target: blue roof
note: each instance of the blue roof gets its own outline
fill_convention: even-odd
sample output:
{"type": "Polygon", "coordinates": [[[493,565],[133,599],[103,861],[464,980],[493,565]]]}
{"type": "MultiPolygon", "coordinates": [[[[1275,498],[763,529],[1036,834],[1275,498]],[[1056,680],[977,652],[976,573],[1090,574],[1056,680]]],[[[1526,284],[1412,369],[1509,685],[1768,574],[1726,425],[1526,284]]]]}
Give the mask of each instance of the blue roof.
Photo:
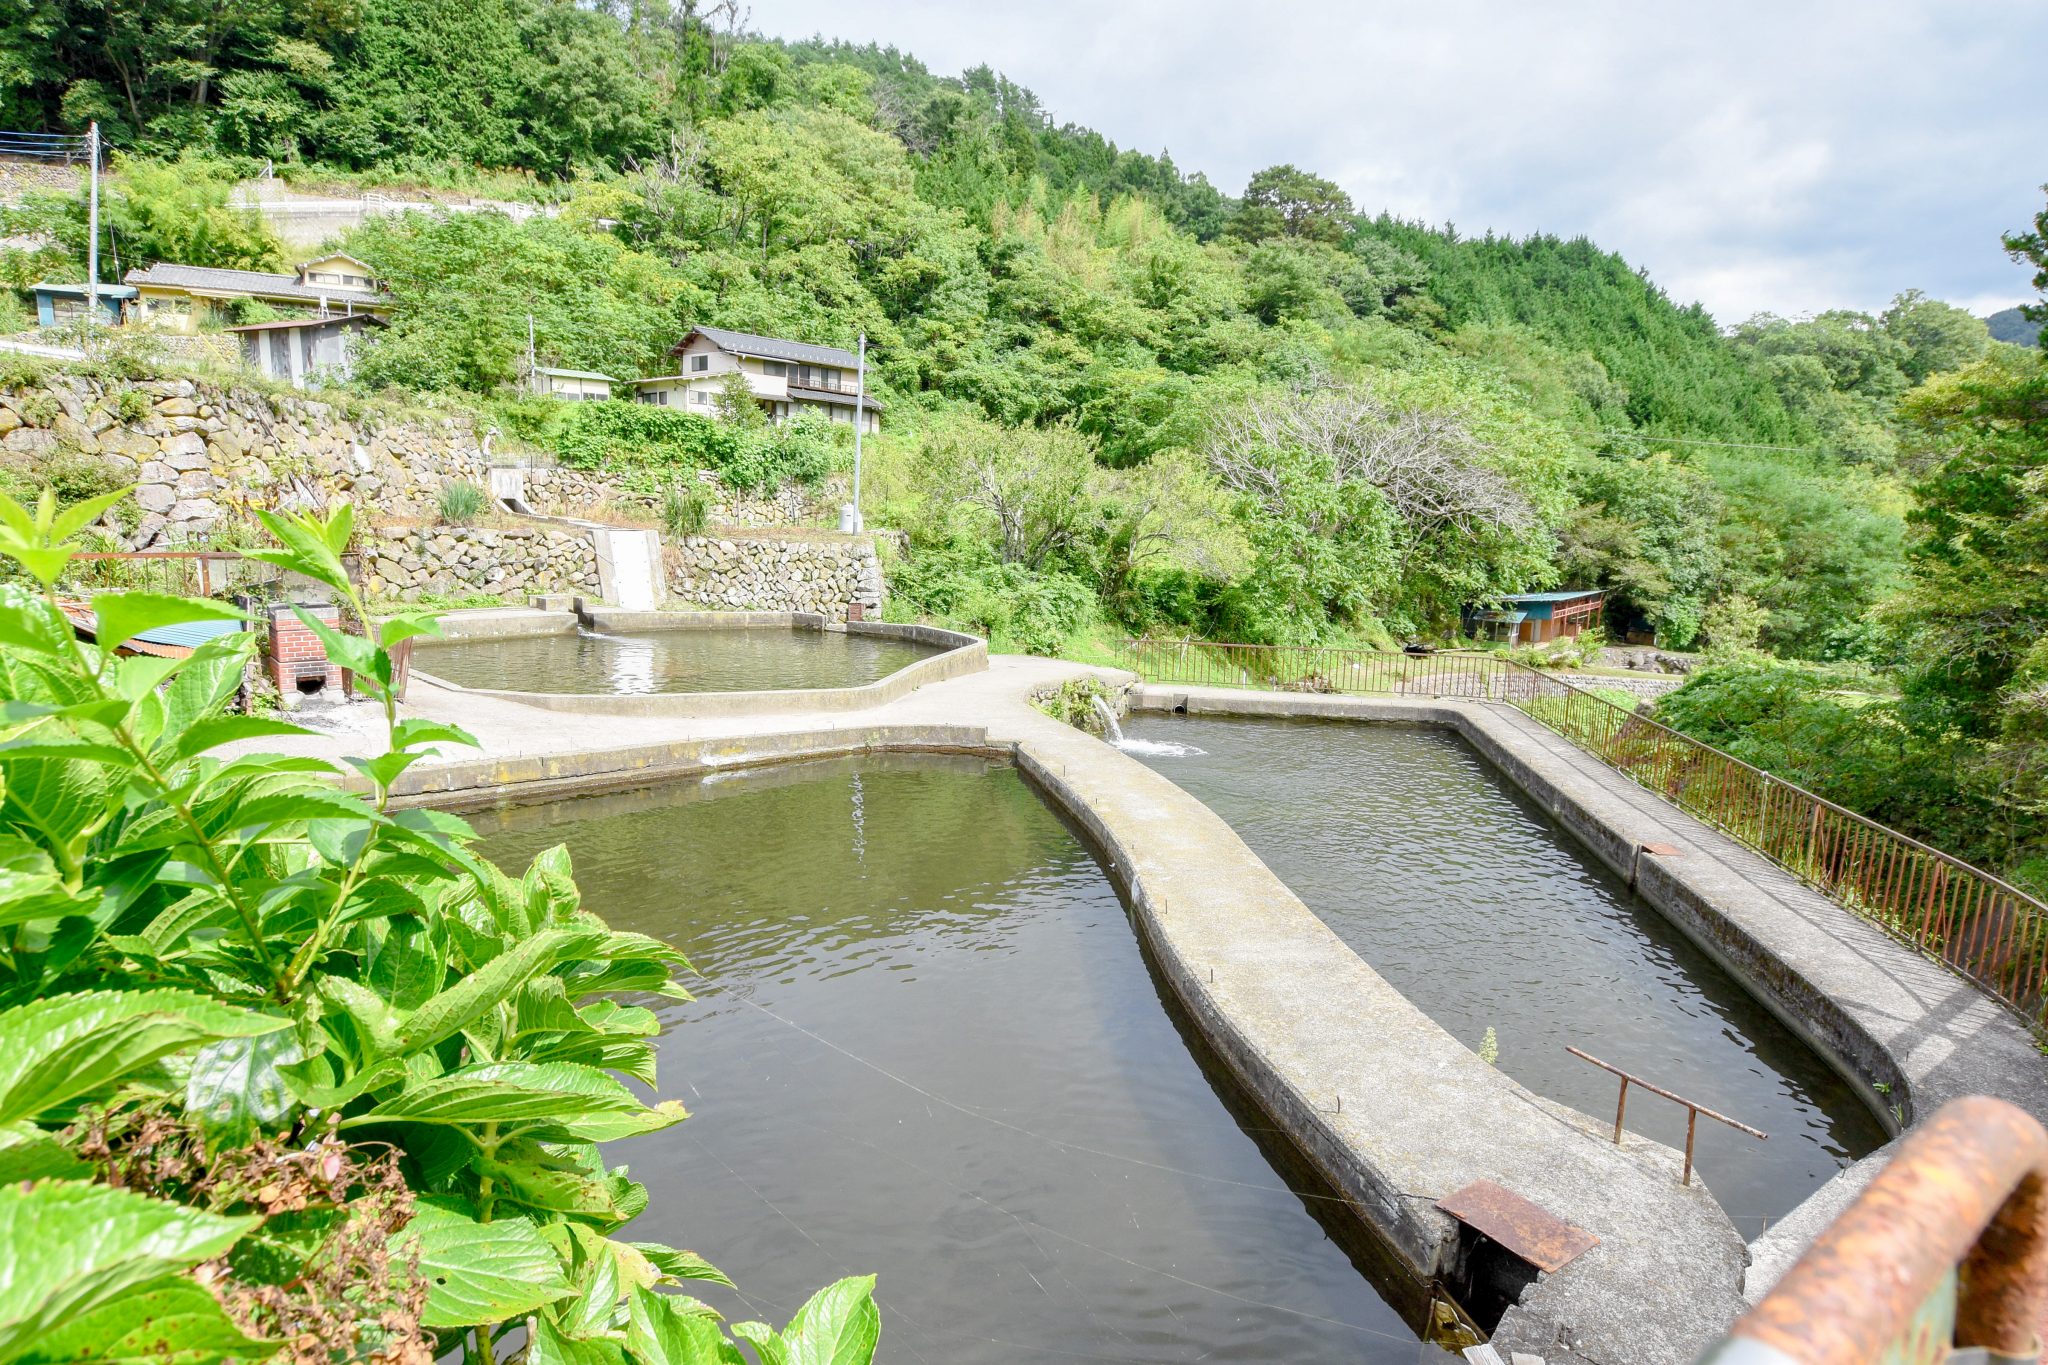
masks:
{"type": "Polygon", "coordinates": [[[194,648],[220,636],[252,628],[248,623],[223,620],[204,620],[163,626],[139,632],[134,639],[157,645],[194,648]]]}
{"type": "Polygon", "coordinates": [[[1507,595],[1500,600],[1507,602],[1530,603],[1568,601],[1590,596],[1601,595],[1604,590],[1594,589],[1584,589],[1507,595]]]}

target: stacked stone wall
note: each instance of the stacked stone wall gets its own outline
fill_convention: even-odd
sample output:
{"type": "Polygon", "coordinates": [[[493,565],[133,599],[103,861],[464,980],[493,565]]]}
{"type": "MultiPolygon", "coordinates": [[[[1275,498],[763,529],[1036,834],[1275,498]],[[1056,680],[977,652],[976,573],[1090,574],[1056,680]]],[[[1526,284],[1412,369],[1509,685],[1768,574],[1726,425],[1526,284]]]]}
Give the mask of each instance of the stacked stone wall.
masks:
{"type": "Polygon", "coordinates": [[[858,602],[870,611],[879,608],[883,598],[881,569],[872,539],[865,536],[818,536],[690,536],[669,550],[669,585],[675,604],[715,610],[763,610],[813,612],[844,620],[849,603],[858,602]]]}
{"type": "Polygon", "coordinates": [[[373,596],[413,601],[423,595],[490,594],[515,599],[548,592],[573,592],[595,597],[599,589],[598,563],[592,536],[585,530],[547,526],[517,526],[504,528],[416,527],[384,526],[371,533],[364,548],[362,568],[373,596]]]}

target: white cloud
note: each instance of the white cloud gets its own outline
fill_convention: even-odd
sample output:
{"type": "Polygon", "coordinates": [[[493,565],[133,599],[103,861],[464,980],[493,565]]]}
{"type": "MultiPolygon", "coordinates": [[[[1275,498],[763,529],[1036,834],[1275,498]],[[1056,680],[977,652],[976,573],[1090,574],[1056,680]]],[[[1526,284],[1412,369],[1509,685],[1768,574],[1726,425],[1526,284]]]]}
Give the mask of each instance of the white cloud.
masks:
{"type": "Polygon", "coordinates": [[[1261,9],[1221,0],[1043,0],[1031,6],[954,5],[931,0],[758,0],[753,21],[763,32],[891,43],[946,75],[984,62],[1035,91],[1057,119],[1090,126],[1121,146],[1171,151],[1178,165],[1235,192],[1257,168],[1286,160],[1339,180],[1363,208],[1482,230],[1587,235],[1644,268],[1682,303],[1698,297],[1725,322],[1762,310],[1796,314],[1836,306],[1875,308],[1907,286],[1963,301],[2026,298],[2026,273],[2004,259],[1997,236],[2030,220],[2048,176],[2048,129],[2030,63],[2048,41],[2048,8],[2020,0],[1960,4],[1734,0],[1689,7],[1578,0],[1540,5],[1474,0],[1422,6],[1313,0],[1261,9]]]}

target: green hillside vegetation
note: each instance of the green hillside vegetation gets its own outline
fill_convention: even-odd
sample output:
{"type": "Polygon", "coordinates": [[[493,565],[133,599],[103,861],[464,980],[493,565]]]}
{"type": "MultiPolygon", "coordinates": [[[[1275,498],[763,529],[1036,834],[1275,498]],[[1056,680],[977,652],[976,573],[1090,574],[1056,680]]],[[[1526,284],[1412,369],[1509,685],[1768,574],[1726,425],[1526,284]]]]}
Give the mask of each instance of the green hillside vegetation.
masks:
{"type": "MultiPolygon", "coordinates": [[[[1994,395],[2024,390],[2041,364],[1960,310],[1907,289],[1882,313],[1751,319],[1729,332],[1584,238],[1471,236],[1378,215],[1308,168],[1270,166],[1232,196],[1173,163],[1051,118],[1030,93],[987,67],[943,78],[894,48],[755,40],[709,21],[702,5],[477,0],[292,7],[37,0],[0,19],[0,39],[23,56],[0,95],[10,126],[71,129],[98,117],[123,155],[108,201],[121,260],[276,266],[283,257],[260,223],[228,207],[227,187],[266,157],[299,182],[439,186],[548,202],[555,217],[414,214],[370,222],[343,242],[387,278],[398,307],[362,362],[361,385],[489,404],[506,432],[656,484],[699,464],[744,485],[846,465],[846,432],[720,433],[695,416],[513,401],[531,314],[543,362],[628,376],[671,371],[670,349],[694,321],[847,346],[865,333],[887,430],[867,447],[867,514],[910,533],[910,553],[890,568],[894,609],[988,631],[1000,647],[1076,651],[1109,634],[1140,631],[1276,642],[1447,638],[1462,603],[1550,585],[1608,587],[1611,628],[1786,674],[1792,695],[1824,701],[1854,676],[1863,742],[1911,736],[1836,789],[1910,827],[1953,839],[2000,824],[1982,855],[2017,866],[2039,826],[2004,725],[2033,676],[2005,645],[1992,665],[1929,664],[1929,651],[1977,648],[1957,601],[1979,602],[1985,631],[2032,611],[1961,585],[1955,537],[1989,512],[1938,510],[1989,479],[2022,509],[2039,505],[2037,474],[1982,474],[1987,428],[2025,449],[2038,418],[1994,395]],[[1956,782],[1909,797],[1903,770],[1933,753],[1956,782]]],[[[55,249],[0,260],[17,286],[83,256],[78,202],[45,197],[6,214],[9,229],[50,232],[55,249]]],[[[1982,550],[1967,571],[2023,575],[2023,559],[1982,550]]]]}
{"type": "Polygon", "coordinates": [[[1995,340],[2027,347],[2037,346],[2042,327],[2041,322],[2027,317],[2023,309],[2016,307],[1998,311],[1985,318],[1986,327],[1995,340]]]}

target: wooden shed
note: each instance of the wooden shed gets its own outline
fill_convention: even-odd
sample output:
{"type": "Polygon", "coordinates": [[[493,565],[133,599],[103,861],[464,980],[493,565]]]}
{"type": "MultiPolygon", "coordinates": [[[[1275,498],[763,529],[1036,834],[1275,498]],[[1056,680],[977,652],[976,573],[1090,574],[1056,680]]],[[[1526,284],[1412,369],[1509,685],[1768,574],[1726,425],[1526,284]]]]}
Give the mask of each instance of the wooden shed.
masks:
{"type": "Polygon", "coordinates": [[[1505,641],[1511,645],[1533,645],[1576,636],[1583,630],[1601,624],[1605,591],[1588,589],[1515,594],[1501,599],[1496,607],[1467,607],[1465,614],[1466,634],[1505,641]]]}

